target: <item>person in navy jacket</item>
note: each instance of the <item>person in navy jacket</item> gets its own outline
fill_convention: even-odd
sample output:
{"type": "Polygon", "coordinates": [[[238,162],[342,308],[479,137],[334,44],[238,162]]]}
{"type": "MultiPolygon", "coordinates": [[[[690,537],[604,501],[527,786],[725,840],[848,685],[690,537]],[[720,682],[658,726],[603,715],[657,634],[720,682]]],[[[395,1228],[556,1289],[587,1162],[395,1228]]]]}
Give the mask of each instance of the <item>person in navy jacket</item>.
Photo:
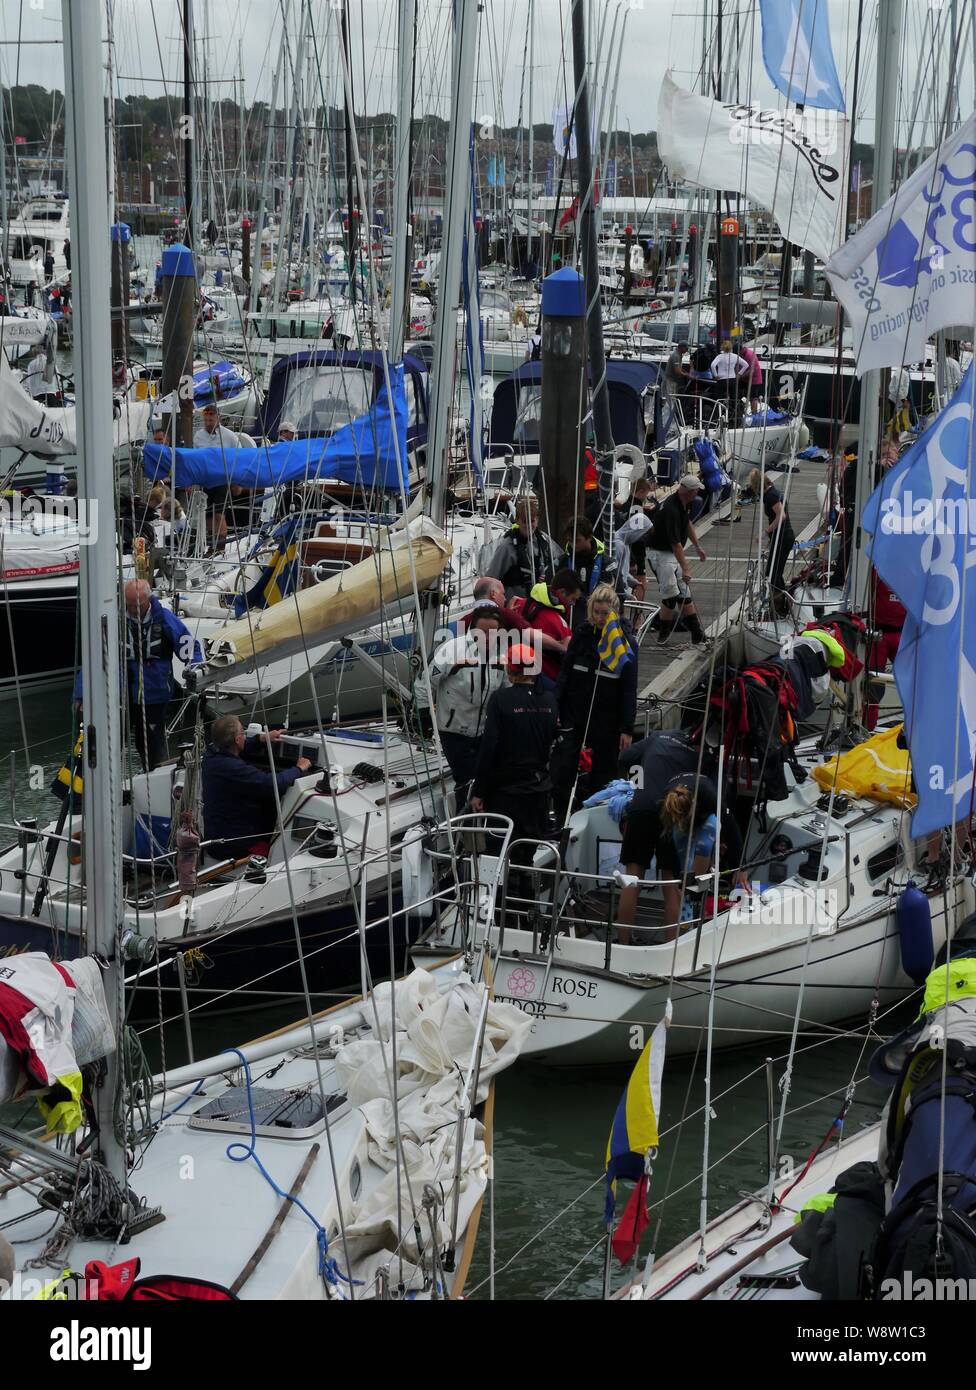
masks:
{"type": "Polygon", "coordinates": [[[264,746],[277,744],[281,737],[280,729],[248,740],[237,716],[227,715],[214,720],[211,730],[211,741],[202,760],[203,832],[211,844],[208,852],[215,858],[236,858],[248,854],[266,854],[277,820],[276,786],[279,797],[313,765],[308,758],[300,757],[295,766],[272,772],[259,768],[250,761],[264,746]]]}
{"type": "MultiPolygon", "coordinates": [[[[173,693],[172,663],[175,655],[187,666],[203,661],[200,645],[181,621],[160,603],[145,580],[133,580],[126,584],[124,593],[127,616],[126,629],[126,676],[130,726],[143,768],[147,773],[167,758],[166,710],[173,693]]],[[[76,676],[73,696],[76,713],[80,712],[82,696],[82,672],[80,668],[76,676]]]]}

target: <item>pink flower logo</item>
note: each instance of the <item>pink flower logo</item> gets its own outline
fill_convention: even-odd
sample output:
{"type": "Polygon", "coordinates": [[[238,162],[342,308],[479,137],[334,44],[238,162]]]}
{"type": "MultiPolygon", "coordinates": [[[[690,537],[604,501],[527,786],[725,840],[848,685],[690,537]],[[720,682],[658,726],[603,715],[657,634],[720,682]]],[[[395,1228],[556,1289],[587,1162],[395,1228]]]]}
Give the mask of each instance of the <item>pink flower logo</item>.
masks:
{"type": "Polygon", "coordinates": [[[508,978],[507,985],[510,994],[514,996],[528,996],[534,993],[536,986],[536,977],[533,971],[524,967],[519,967],[511,972],[508,978]]]}

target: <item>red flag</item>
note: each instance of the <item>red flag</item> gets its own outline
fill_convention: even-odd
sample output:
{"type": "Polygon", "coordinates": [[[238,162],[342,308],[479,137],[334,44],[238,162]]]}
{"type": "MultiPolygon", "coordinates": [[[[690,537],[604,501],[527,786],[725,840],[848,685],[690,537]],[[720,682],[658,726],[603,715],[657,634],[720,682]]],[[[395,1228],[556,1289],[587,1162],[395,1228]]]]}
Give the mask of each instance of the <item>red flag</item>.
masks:
{"type": "Polygon", "coordinates": [[[612,1238],[612,1248],[621,1264],[627,1264],[635,1255],[642,1235],[649,1222],[646,1206],[646,1195],[649,1175],[643,1173],[628,1202],[617,1229],[612,1238]]]}
{"type": "Polygon", "coordinates": [[[26,137],[22,136],[15,136],[14,141],[15,145],[25,145],[27,142],[26,137]]]}
{"type": "Polygon", "coordinates": [[[600,201],[600,167],[598,163],[595,171],[593,189],[593,200],[594,206],[598,206],[600,201]]]}
{"type": "Polygon", "coordinates": [[[576,218],[579,210],[579,201],[578,197],[574,197],[570,205],[560,218],[559,227],[561,229],[576,218]]]}

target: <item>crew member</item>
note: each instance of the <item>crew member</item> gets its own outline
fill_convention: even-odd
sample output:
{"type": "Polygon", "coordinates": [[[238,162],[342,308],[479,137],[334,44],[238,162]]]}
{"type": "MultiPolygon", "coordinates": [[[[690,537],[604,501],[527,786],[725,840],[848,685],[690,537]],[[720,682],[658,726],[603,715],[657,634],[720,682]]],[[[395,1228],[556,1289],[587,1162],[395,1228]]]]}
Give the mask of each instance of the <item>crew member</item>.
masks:
{"type": "Polygon", "coordinates": [[[646,555],[660,587],[661,607],[654,625],[659,628],[658,642],[664,644],[675,630],[682,616],[695,644],[703,643],[705,636],[690,591],[690,572],[684,548],[690,538],[701,560],[707,559],[689,515],[690,504],[702,488],[700,478],[687,473],[679,481],[678,487],[658,508],[654,515],[646,555]]]}
{"type": "Polygon", "coordinates": [[[700,780],[697,792],[689,778],[683,784],[671,786],[661,804],[661,831],[657,851],[658,872],[665,881],[662,888],[666,939],[673,939],[682,920],[683,886],[689,878],[708,874],[718,857],[718,864],[734,871],[734,883],[748,889],[748,880],[741,867],[743,855],[742,834],[733,815],[723,816],[720,837],[715,805],[714,783],[705,795],[700,780]]]}
{"type": "Polygon", "coordinates": [[[767,522],[766,531],[768,546],[766,574],[774,600],[782,593],[785,565],[795,543],[795,537],[786,504],[777,488],[773,484],[771,473],[761,475],[759,469],[753,469],[750,474],[750,485],[758,496],[761,483],[763,508],[767,522]]]}
{"type": "MultiPolygon", "coordinates": [[[[209,403],[203,408],[201,425],[193,432],[193,448],[237,449],[241,445],[237,434],[220,423],[219,411],[215,403],[209,403]]],[[[231,484],[223,484],[205,489],[209,505],[210,534],[215,545],[221,546],[227,538],[227,513],[233,504],[233,496],[243,493],[244,489],[231,484]]]]}
{"type": "Polygon", "coordinates": [[[434,652],[429,665],[429,676],[441,744],[455,780],[457,805],[464,804],[477,759],[479,739],[483,731],[488,699],[507,681],[496,634],[502,627],[499,607],[493,603],[479,605],[470,616],[467,632],[445,642],[434,652]]]}
{"type": "MultiPolygon", "coordinates": [[[[568,568],[574,570],[578,578],[583,596],[587,598],[602,581],[606,562],[606,546],[595,534],[592,522],[583,515],[566,525],[563,537],[565,548],[559,562],[559,569],[568,568]]],[[[572,621],[575,630],[586,618],[585,605],[579,604],[574,606],[572,621]]]]}
{"type": "Polygon", "coordinates": [[[542,580],[532,588],[528,598],[517,597],[512,600],[512,609],[527,621],[531,629],[552,640],[542,654],[542,672],[538,680],[542,689],[552,692],[561,670],[563,657],[568,648],[572,631],[567,617],[581,594],[581,588],[576,573],[570,569],[560,569],[548,585],[542,580]]]}
{"type": "MultiPolygon", "coordinates": [[[[127,617],[126,628],[126,666],[129,724],[143,768],[149,772],[167,758],[166,710],[173,693],[172,663],[175,657],[185,665],[198,664],[202,659],[200,646],[185,625],[154,596],[146,580],[130,580],[125,587],[124,594],[127,617]]],[[[82,693],[82,671],[78,670],[74,691],[76,712],[80,712],[82,693]]]]}
{"type": "MultiPolygon", "coordinates": [[[[485,811],[512,819],[512,840],[543,840],[549,832],[550,757],[558,726],[558,714],[554,696],[539,687],[536,679],[537,657],[531,646],[518,644],[509,649],[506,665],[510,684],[496,691],[489,699],[472,787],[471,806],[475,812],[485,811]]],[[[512,853],[512,866],[531,865],[534,849],[532,844],[516,845],[512,853]]],[[[516,896],[531,897],[523,882],[513,879],[516,896]]]]}
{"type": "Polygon", "coordinates": [[[252,760],[258,754],[274,748],[281,740],[281,730],[276,730],[248,740],[237,716],[227,715],[214,720],[211,730],[211,741],[202,759],[202,788],[204,831],[211,843],[207,851],[214,858],[235,858],[251,854],[266,856],[277,820],[276,786],[278,798],[301,776],[313,768],[309,758],[300,757],[294,766],[271,772],[255,766],[252,760]]]}
{"type": "Polygon", "coordinates": [[[507,535],[502,537],[495,546],[486,569],[487,575],[501,580],[509,597],[516,593],[527,595],[535,583],[541,580],[548,581],[554,573],[555,549],[550,539],[538,528],[538,502],[533,498],[521,498],[516,507],[515,521],[507,535]]]}
{"type": "Polygon", "coordinates": [[[555,807],[559,824],[563,823],[574,795],[583,748],[591,750],[587,792],[600,789],[613,778],[620,753],[630,745],[636,709],[637,663],[625,622],[620,621],[628,651],[602,660],[599,650],[611,618],[617,619],[617,597],[612,586],[603,583],[592,592],[587,603],[587,619],[574,633],[565,656],[555,692],[560,715],[561,735],[553,753],[552,771],[555,807]]]}

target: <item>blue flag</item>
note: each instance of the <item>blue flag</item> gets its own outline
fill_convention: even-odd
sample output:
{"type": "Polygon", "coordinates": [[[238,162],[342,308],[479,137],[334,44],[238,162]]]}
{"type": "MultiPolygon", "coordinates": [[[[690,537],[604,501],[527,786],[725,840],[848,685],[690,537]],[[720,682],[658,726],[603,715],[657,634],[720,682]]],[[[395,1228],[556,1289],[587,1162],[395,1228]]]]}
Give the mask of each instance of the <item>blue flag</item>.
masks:
{"type": "Polygon", "coordinates": [[[300,570],[299,543],[303,518],[300,514],[286,520],[272,536],[277,542],[277,549],[267,564],[263,566],[258,579],[247,592],[236,597],[233,604],[235,617],[240,618],[247,612],[272,606],[292,593],[297,586],[300,570]]]}
{"type": "Polygon", "coordinates": [[[911,830],[917,838],[969,816],[976,766],[976,480],[974,476],[974,369],[971,363],[956,394],[904,457],[887,474],[865,505],[861,524],[873,537],[869,554],[878,573],[905,605],[907,615],[893,670],[905,713],[905,726],[919,801],[911,830]]]}
{"type": "Polygon", "coordinates": [[[762,44],[764,64],[774,86],[790,100],[800,105],[845,111],[845,103],[832,52],[829,29],[827,0],[760,0],[762,24],[762,44]]]}
{"type": "Polygon", "coordinates": [[[551,157],[547,162],[546,166],[544,190],[545,190],[545,196],[550,197],[553,195],[554,187],[554,161],[551,157]]]}

